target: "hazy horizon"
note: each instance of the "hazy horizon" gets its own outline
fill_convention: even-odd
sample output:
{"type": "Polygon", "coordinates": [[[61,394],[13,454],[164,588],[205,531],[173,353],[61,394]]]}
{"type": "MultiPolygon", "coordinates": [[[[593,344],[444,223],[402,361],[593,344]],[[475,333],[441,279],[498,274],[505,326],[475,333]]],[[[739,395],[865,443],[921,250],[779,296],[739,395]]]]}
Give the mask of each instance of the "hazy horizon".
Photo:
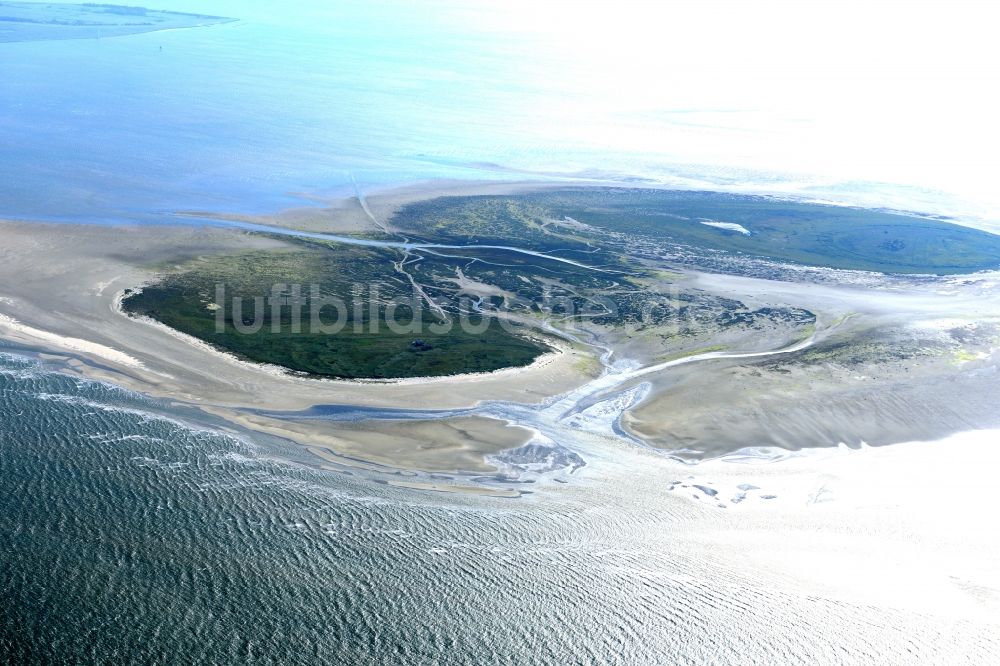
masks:
{"type": "Polygon", "coordinates": [[[991,182],[1000,156],[991,83],[997,78],[1000,57],[985,45],[986,25],[973,6],[943,15],[935,4],[908,5],[906,14],[852,3],[808,9],[773,2],[749,8],[736,3],[686,3],[664,7],[642,3],[576,6],[437,2],[419,9],[397,1],[345,5],[311,1],[278,10],[266,3],[163,1],[156,8],[231,16],[239,22],[196,30],[174,30],[107,39],[5,44],[0,99],[4,214],[17,217],[48,216],[42,197],[100,218],[158,214],[187,206],[260,210],[290,205],[293,191],[348,193],[353,177],[363,186],[436,177],[479,179],[572,176],[639,179],[670,185],[796,194],[842,202],[950,214],[998,229],[991,207],[1000,200],[991,182]],[[106,199],[109,185],[131,191],[131,200],[106,199]],[[952,40],[948,33],[958,22],[973,32],[952,40]]]}

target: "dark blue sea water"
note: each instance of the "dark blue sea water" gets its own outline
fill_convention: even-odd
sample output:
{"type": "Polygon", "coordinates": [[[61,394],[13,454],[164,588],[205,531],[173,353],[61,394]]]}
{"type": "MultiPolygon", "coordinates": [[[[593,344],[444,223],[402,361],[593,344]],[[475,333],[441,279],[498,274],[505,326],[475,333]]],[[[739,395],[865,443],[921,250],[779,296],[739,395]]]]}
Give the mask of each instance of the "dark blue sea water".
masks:
{"type": "Polygon", "coordinates": [[[185,413],[115,387],[57,374],[28,357],[0,353],[0,653],[3,663],[505,664],[518,663],[827,663],[894,660],[901,664],[913,653],[945,663],[954,655],[985,664],[1000,647],[982,625],[882,608],[876,609],[765,586],[748,572],[721,566],[689,528],[691,506],[667,502],[656,489],[664,480],[637,467],[622,475],[605,465],[599,476],[519,499],[440,495],[397,488],[299,463],[291,449],[193,425],[185,413]]]}

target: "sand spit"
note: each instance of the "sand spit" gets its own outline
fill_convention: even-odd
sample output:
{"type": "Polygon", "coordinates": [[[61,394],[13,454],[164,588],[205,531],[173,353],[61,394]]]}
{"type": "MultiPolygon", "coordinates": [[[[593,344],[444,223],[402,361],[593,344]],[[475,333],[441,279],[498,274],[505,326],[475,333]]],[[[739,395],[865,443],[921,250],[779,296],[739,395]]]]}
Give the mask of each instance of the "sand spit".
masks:
{"type": "Polygon", "coordinates": [[[35,344],[39,342],[70,352],[76,352],[99,358],[112,363],[138,369],[146,369],[141,362],[125,353],[109,347],[77,338],[61,336],[22,324],[12,317],[0,314],[0,336],[6,339],[27,344],[35,344]]]}
{"type": "Polygon", "coordinates": [[[498,470],[485,462],[487,456],[521,446],[530,440],[534,433],[529,429],[510,425],[500,420],[476,416],[437,420],[396,422],[392,421],[375,421],[360,423],[332,423],[320,420],[288,420],[211,407],[204,410],[246,428],[297,442],[328,462],[350,465],[357,461],[382,468],[399,468],[430,473],[465,474],[492,474],[498,470]]]}
{"type": "Polygon", "coordinates": [[[375,188],[369,193],[345,197],[308,194],[298,195],[314,204],[268,214],[245,214],[190,210],[177,212],[177,216],[214,220],[267,225],[315,233],[343,234],[347,235],[389,233],[397,231],[391,226],[391,218],[399,209],[408,204],[442,196],[505,195],[524,193],[548,188],[565,187],[566,183],[540,183],[528,181],[508,182],[427,181],[379,188],[375,188]]]}
{"type": "Polygon", "coordinates": [[[521,496],[521,492],[516,490],[489,488],[481,486],[455,485],[440,483],[432,483],[414,482],[390,480],[387,485],[411,489],[445,493],[458,493],[508,498],[515,498],[521,496]]]}
{"type": "Polygon", "coordinates": [[[191,210],[179,212],[177,216],[226,222],[241,222],[286,228],[316,233],[344,234],[346,235],[376,233],[382,231],[368,216],[358,203],[356,198],[346,200],[334,201],[323,201],[319,206],[296,208],[272,214],[254,215],[191,210]]]}

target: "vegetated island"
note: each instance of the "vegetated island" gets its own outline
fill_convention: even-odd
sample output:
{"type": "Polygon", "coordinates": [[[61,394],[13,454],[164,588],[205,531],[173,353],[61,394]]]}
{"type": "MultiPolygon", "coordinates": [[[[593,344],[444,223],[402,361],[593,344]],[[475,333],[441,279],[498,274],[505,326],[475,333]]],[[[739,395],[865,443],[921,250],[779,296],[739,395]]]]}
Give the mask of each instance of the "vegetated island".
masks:
{"type": "Polygon", "coordinates": [[[679,291],[660,268],[672,266],[752,276],[769,275],[775,266],[792,265],[898,274],[959,274],[1000,267],[1000,236],[942,221],[895,213],[730,194],[621,188],[569,187],[516,194],[441,197],[402,205],[389,220],[385,239],[398,231],[411,241],[456,246],[425,251],[355,245],[313,238],[284,237],[290,249],[210,256],[163,269],[160,280],[130,294],[122,304],[127,313],[146,316],[244,358],[320,377],[359,379],[385,379],[477,373],[527,365],[550,349],[545,339],[557,326],[586,326],[612,336],[625,330],[674,348],[717,343],[716,336],[748,331],[808,329],[816,320],[811,312],[795,308],[747,307],[744,303],[691,289],[679,291]],[[344,320],[335,333],[312,329],[313,313],[323,307],[322,324],[335,315],[344,320]],[[313,300],[312,285],[324,296],[336,296],[347,306],[338,312],[313,300]],[[441,320],[452,323],[444,332],[428,330],[441,320]],[[537,255],[481,246],[517,247],[537,255]],[[277,297],[284,306],[275,310],[268,305],[277,297]],[[217,302],[219,285],[226,285],[222,302],[217,302]]]}
{"type": "Polygon", "coordinates": [[[351,379],[383,379],[485,372],[528,364],[550,349],[543,342],[507,331],[497,319],[471,312],[463,328],[455,302],[445,315],[414,293],[408,279],[394,268],[400,257],[390,250],[335,244],[295,242],[299,247],[285,251],[256,251],[206,258],[186,263],[165,275],[159,283],[146,287],[124,299],[123,306],[128,313],[145,315],[248,360],[272,364],[319,377],[351,379]],[[342,306],[318,304],[312,297],[314,287],[321,296],[339,299],[342,306]],[[274,311],[269,305],[273,296],[284,300],[286,306],[274,311]],[[215,303],[219,284],[225,285],[224,303],[215,303]]]}

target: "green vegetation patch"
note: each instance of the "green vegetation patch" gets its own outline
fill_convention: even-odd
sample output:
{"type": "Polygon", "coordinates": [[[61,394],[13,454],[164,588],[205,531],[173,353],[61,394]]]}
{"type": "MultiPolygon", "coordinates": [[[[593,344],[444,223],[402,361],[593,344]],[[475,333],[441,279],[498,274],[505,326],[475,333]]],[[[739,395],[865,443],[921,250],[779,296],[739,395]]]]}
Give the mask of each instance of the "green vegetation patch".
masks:
{"type": "MultiPolygon", "coordinates": [[[[473,196],[443,197],[409,204],[400,209],[391,220],[393,226],[406,232],[408,236],[436,243],[463,245],[491,245],[510,246],[554,255],[595,266],[629,268],[621,262],[621,256],[603,243],[594,242],[598,239],[590,230],[553,216],[553,211],[542,202],[536,204],[531,195],[511,195],[507,196],[473,196]]],[[[569,270],[568,264],[561,264],[559,270],[569,270]]]]}
{"type": "Polygon", "coordinates": [[[635,241],[671,242],[698,250],[714,250],[813,266],[905,274],[958,274],[1000,268],[1000,236],[943,221],[889,212],[722,193],[620,188],[577,187],[506,196],[445,197],[404,207],[392,221],[399,227],[430,238],[465,243],[517,245],[589,262],[595,265],[622,265],[620,255],[635,241]]]}
{"type": "Polygon", "coordinates": [[[647,237],[663,238],[692,246],[746,254],[816,266],[906,274],[956,274],[1000,267],[1000,236],[946,222],[887,212],[720,193],[622,189],[578,189],[529,195],[530,205],[545,207],[554,216],[569,216],[596,227],[647,237]],[[713,226],[707,223],[738,225],[747,232],[713,226]]]}
{"type": "Polygon", "coordinates": [[[248,360],[273,364],[320,377],[385,379],[481,372],[526,365],[548,349],[545,345],[493,320],[470,315],[465,328],[450,312],[450,327],[441,324],[441,317],[421,299],[415,298],[408,279],[393,268],[400,255],[390,250],[304,242],[302,250],[254,252],[196,260],[172,269],[157,282],[129,295],[122,304],[127,312],[152,318],[248,360]]]}

